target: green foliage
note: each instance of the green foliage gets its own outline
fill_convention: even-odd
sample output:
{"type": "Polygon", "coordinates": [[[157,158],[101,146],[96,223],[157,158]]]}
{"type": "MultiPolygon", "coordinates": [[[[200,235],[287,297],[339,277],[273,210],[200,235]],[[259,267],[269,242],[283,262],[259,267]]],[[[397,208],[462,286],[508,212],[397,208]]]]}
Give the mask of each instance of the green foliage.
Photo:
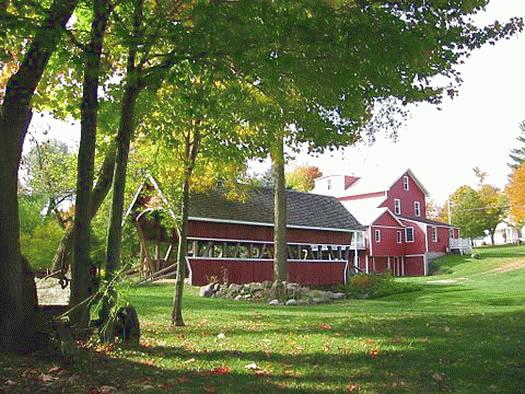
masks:
{"type": "Polygon", "coordinates": [[[477,260],[481,259],[481,255],[479,253],[475,252],[471,254],[471,258],[477,260]]]}
{"type": "Polygon", "coordinates": [[[33,138],[31,140],[31,149],[24,155],[22,164],[23,180],[24,186],[30,191],[31,195],[45,200],[46,216],[57,210],[61,204],[72,198],[76,187],[76,154],[72,152],[65,143],[54,140],[48,140],[40,142],[33,138]]]}
{"type": "Polygon", "coordinates": [[[22,254],[27,257],[33,270],[45,270],[51,267],[52,260],[55,252],[64,233],[64,231],[55,218],[45,218],[30,231],[23,231],[20,238],[22,254]]]}
{"type": "Polygon", "coordinates": [[[403,293],[422,290],[420,286],[416,284],[397,281],[389,272],[384,273],[376,273],[368,274],[362,273],[351,276],[347,284],[345,285],[337,286],[338,290],[345,292],[349,297],[356,298],[378,298],[400,293],[403,293]]]}
{"type": "Polygon", "coordinates": [[[461,236],[468,238],[473,238],[484,235],[485,227],[483,209],[484,205],[480,195],[476,190],[469,186],[461,186],[449,197],[451,206],[451,214],[452,224],[459,227],[461,232],[461,236]]]}
{"type": "Polygon", "coordinates": [[[508,165],[512,171],[516,170],[521,164],[525,162],[525,120],[519,124],[520,131],[521,129],[521,134],[516,138],[519,144],[519,146],[515,148],[511,149],[509,156],[511,161],[508,165]]]}

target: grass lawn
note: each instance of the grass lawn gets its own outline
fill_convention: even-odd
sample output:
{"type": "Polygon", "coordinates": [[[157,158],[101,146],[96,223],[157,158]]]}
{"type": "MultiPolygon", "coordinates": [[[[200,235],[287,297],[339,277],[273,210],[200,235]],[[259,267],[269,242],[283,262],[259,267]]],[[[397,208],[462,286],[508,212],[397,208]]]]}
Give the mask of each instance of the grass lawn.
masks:
{"type": "Polygon", "coordinates": [[[525,246],[479,249],[480,261],[460,256],[448,256],[436,262],[434,269],[446,273],[430,277],[397,279],[423,284],[423,290],[374,300],[350,300],[334,304],[309,307],[271,307],[264,304],[199,298],[196,289],[187,289],[184,307],[187,328],[169,328],[172,287],[164,285],[153,285],[132,290],[128,296],[139,311],[143,332],[142,345],[136,349],[88,347],[81,351],[75,365],[62,370],[57,362],[43,355],[19,357],[9,356],[0,359],[0,388],[10,392],[43,389],[68,392],[109,392],[113,390],[135,392],[243,392],[247,393],[290,392],[464,392],[468,393],[503,392],[525,392],[525,246]]]}

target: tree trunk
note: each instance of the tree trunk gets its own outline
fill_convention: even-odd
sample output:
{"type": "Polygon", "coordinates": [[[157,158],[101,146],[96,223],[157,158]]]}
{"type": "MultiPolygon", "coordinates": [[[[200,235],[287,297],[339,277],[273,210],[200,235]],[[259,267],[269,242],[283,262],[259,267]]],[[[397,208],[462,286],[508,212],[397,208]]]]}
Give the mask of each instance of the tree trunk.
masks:
{"type": "Polygon", "coordinates": [[[97,121],[99,76],[101,65],[101,59],[104,36],[110,11],[108,0],[93,0],[93,17],[90,41],[85,54],[84,78],[83,83],[83,95],[81,105],[81,137],[78,156],[75,213],[73,232],[73,255],[70,308],[74,308],[69,316],[72,322],[82,327],[88,326],[89,318],[89,307],[84,301],[90,296],[93,290],[90,286],[90,237],[92,213],[91,204],[91,195],[94,178],[94,169],[97,121]]]}
{"type": "Polygon", "coordinates": [[[35,308],[26,306],[35,304],[34,295],[24,289],[21,285],[25,276],[23,272],[19,238],[19,219],[17,189],[18,185],[18,172],[23,144],[32,115],[31,101],[47,64],[76,5],[76,0],[55,0],[51,5],[47,20],[34,37],[18,70],[8,81],[0,113],[0,179],[2,183],[0,189],[0,351],[15,350],[26,342],[24,338],[32,334],[35,308]],[[29,303],[24,301],[30,298],[34,300],[29,303]]]}
{"type": "Polygon", "coordinates": [[[139,76],[140,72],[137,68],[135,63],[143,17],[143,6],[144,0],[137,0],[135,6],[133,28],[133,35],[134,39],[130,44],[129,52],[127,62],[127,72],[126,85],[122,100],[121,115],[117,139],[115,167],[112,186],[113,192],[106,247],[106,271],[107,279],[111,279],[120,263],[120,258],[122,234],[122,220],[124,205],[127,166],[131,139],[134,131],[134,122],[137,99],[140,91],[139,86],[139,76]]]}
{"type": "MultiPolygon", "coordinates": [[[[110,190],[113,178],[115,163],[116,147],[114,143],[106,154],[99,171],[96,183],[91,192],[91,220],[95,217],[102,204],[110,190]]],[[[53,260],[53,271],[61,270],[66,273],[71,261],[71,253],[73,241],[73,226],[68,226],[55,253],[53,260]]]]}
{"type": "Polygon", "coordinates": [[[274,260],[274,281],[288,281],[287,249],[287,237],[286,233],[287,217],[286,207],[287,203],[285,184],[284,140],[280,135],[272,152],[272,159],[274,170],[274,260]]]}
{"type": "Polygon", "coordinates": [[[177,269],[175,289],[172,312],[172,324],[176,326],[185,326],[182,314],[182,302],[186,267],[188,222],[189,212],[189,195],[192,175],[200,145],[201,139],[201,135],[198,127],[191,142],[191,133],[188,134],[186,141],[186,151],[185,155],[186,165],[182,190],[181,200],[180,217],[181,223],[178,235],[179,241],[177,255],[177,269]]]}
{"type": "Polygon", "coordinates": [[[183,326],[185,325],[182,314],[182,302],[186,270],[187,240],[188,221],[189,213],[189,193],[191,173],[186,172],[182,189],[181,208],[181,222],[180,229],[178,233],[179,239],[177,255],[177,266],[175,290],[172,312],[172,324],[176,326],[183,326]]]}
{"type": "Polygon", "coordinates": [[[491,244],[493,247],[495,244],[495,238],[494,240],[495,234],[495,229],[491,229],[493,230],[490,230],[491,244]]]}

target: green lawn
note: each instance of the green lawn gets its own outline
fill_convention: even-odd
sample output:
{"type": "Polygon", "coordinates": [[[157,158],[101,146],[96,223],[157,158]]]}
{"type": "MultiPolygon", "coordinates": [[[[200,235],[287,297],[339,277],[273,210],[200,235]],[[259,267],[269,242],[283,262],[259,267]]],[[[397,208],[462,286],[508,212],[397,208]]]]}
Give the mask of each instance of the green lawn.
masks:
{"type": "Polygon", "coordinates": [[[184,305],[187,328],[168,328],[172,288],[162,284],[132,290],[128,296],[139,309],[143,331],[143,343],[139,349],[88,348],[81,352],[75,365],[63,371],[48,371],[58,363],[43,356],[0,358],[0,393],[5,380],[9,378],[17,384],[8,387],[10,391],[47,386],[52,392],[62,386],[66,392],[83,392],[106,385],[129,392],[242,392],[255,393],[280,392],[451,392],[525,392],[525,247],[480,248],[481,260],[458,256],[448,256],[435,263],[435,269],[446,274],[423,278],[398,279],[424,284],[423,290],[375,300],[352,300],[330,305],[307,307],[271,307],[264,304],[198,298],[196,289],[188,289],[184,305]],[[28,378],[19,378],[23,371],[28,378]]]}

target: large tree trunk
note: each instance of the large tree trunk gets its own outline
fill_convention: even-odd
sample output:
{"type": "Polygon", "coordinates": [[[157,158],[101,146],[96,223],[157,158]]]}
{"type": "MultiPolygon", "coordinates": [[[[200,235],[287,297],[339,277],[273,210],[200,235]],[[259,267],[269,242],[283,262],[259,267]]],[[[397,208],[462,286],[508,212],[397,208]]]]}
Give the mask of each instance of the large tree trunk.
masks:
{"type": "Polygon", "coordinates": [[[192,139],[191,133],[188,133],[186,140],[185,165],[185,169],[184,178],[181,195],[180,214],[180,219],[181,223],[178,233],[179,240],[177,256],[177,269],[175,289],[172,312],[172,324],[176,326],[185,326],[182,314],[182,304],[186,266],[187,246],[188,219],[189,215],[189,196],[192,176],[201,141],[201,133],[197,127],[192,139]]]}
{"type": "MultiPolygon", "coordinates": [[[[95,217],[102,204],[111,188],[113,178],[115,163],[115,159],[116,151],[114,143],[111,148],[107,152],[99,171],[96,183],[91,192],[91,220],[95,217]]],[[[55,253],[52,264],[53,268],[53,271],[61,270],[66,273],[71,261],[71,253],[73,242],[73,226],[68,226],[55,253]]]]}
{"type": "Polygon", "coordinates": [[[49,10],[49,17],[30,43],[29,48],[17,72],[12,76],[7,84],[3,102],[0,112],[0,179],[2,183],[0,189],[0,350],[15,350],[25,343],[24,338],[30,335],[34,327],[31,323],[36,308],[24,306],[34,304],[34,295],[22,290],[23,273],[19,239],[19,219],[17,189],[18,185],[18,172],[23,144],[32,115],[31,101],[45,68],[76,5],[76,0],[55,0],[49,10]],[[25,302],[33,297],[33,303],[25,302]]]}
{"type": "Polygon", "coordinates": [[[134,122],[137,99],[140,93],[139,82],[140,69],[139,71],[135,65],[143,17],[143,6],[144,0],[137,0],[135,6],[134,14],[133,33],[134,39],[130,44],[129,52],[127,62],[127,73],[125,90],[123,95],[119,128],[117,138],[115,168],[112,187],[113,191],[108,230],[106,249],[106,271],[107,279],[112,278],[120,263],[121,244],[122,236],[122,221],[124,206],[126,176],[130,144],[134,130],[134,122]]]}
{"type": "Polygon", "coordinates": [[[70,315],[72,322],[82,327],[88,326],[89,318],[89,308],[85,301],[92,293],[90,286],[90,235],[92,214],[91,203],[91,194],[94,177],[94,168],[97,124],[98,96],[99,78],[101,66],[101,59],[104,36],[110,12],[109,2],[105,0],[93,0],[93,17],[90,41],[87,49],[84,69],[83,94],[81,105],[81,137],[78,156],[77,179],[74,226],[73,233],[73,255],[70,308],[73,308],[70,315]]]}
{"type": "Polygon", "coordinates": [[[278,137],[272,153],[272,159],[274,171],[274,281],[288,281],[287,248],[287,237],[286,232],[287,218],[287,214],[286,210],[287,202],[285,184],[285,175],[284,142],[282,137],[278,137]]]}

